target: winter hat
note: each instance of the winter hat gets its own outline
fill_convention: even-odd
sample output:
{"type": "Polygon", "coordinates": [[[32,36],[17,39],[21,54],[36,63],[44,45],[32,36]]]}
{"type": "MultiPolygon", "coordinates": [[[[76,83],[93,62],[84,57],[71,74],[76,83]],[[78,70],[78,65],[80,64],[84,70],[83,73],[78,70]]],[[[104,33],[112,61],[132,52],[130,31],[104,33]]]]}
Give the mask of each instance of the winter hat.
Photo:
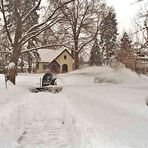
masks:
{"type": "Polygon", "coordinates": [[[51,72],[51,71],[52,70],[48,69],[47,68],[46,73],[51,72]]]}

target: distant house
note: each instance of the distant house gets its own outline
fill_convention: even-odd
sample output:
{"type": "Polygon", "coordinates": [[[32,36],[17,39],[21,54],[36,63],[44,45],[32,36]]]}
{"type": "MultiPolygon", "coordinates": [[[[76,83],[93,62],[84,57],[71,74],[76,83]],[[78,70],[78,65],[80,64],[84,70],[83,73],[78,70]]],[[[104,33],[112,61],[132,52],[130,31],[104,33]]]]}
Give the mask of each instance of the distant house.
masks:
{"type": "Polygon", "coordinates": [[[148,54],[147,49],[143,50],[145,49],[141,50],[142,51],[137,54],[136,64],[135,62],[136,69],[140,69],[143,73],[147,73],[148,71],[148,54]]]}
{"type": "Polygon", "coordinates": [[[136,68],[139,68],[145,70],[147,73],[148,71],[148,56],[143,56],[145,57],[138,57],[136,60],[136,68]]]}
{"type": "Polygon", "coordinates": [[[43,49],[39,50],[40,57],[40,61],[38,67],[37,73],[44,73],[48,67],[50,69],[52,73],[62,73],[69,72],[73,70],[73,58],[69,51],[67,49],[63,50],[56,50],[46,49],[43,49]]]}

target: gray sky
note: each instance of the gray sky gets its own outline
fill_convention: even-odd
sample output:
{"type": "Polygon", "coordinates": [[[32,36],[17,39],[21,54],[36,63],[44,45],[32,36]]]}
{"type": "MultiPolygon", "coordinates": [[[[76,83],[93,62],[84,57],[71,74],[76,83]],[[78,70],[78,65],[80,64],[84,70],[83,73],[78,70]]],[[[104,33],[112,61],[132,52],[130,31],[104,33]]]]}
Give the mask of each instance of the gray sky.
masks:
{"type": "MultiPolygon", "coordinates": [[[[138,12],[139,8],[140,9],[138,4],[134,2],[138,0],[106,0],[107,4],[107,5],[112,6],[114,7],[117,15],[118,22],[119,32],[121,33],[126,30],[127,31],[131,31],[129,30],[133,29],[134,23],[134,18],[138,12]]],[[[41,1],[45,4],[48,1],[46,0],[41,1]]],[[[148,0],[143,0],[146,1],[148,0]]]]}
{"type": "MultiPolygon", "coordinates": [[[[118,22],[119,32],[121,33],[126,30],[127,31],[131,30],[132,28],[133,30],[134,24],[134,18],[138,12],[138,11],[140,8],[140,6],[139,5],[134,3],[136,0],[106,0],[107,4],[114,7],[117,15],[118,22]]],[[[46,5],[47,1],[48,0],[42,0],[42,5],[46,5]]],[[[146,2],[148,0],[142,0],[146,2]]]]}
{"type": "Polygon", "coordinates": [[[140,8],[139,4],[135,3],[136,0],[106,0],[108,5],[113,6],[115,9],[117,15],[119,30],[121,32],[126,31],[124,30],[129,31],[131,29],[133,29],[134,25],[134,18],[138,12],[139,8],[140,10],[139,6],[140,8]]]}

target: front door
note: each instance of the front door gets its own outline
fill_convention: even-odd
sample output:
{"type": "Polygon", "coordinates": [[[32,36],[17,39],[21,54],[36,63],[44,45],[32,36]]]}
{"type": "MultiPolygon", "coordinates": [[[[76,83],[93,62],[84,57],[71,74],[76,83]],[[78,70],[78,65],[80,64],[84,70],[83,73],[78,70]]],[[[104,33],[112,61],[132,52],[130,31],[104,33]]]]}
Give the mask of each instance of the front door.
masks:
{"type": "Polygon", "coordinates": [[[63,64],[62,69],[62,73],[64,73],[68,72],[68,65],[67,64],[63,64]]]}
{"type": "Polygon", "coordinates": [[[57,70],[56,65],[52,65],[52,70],[50,70],[54,73],[57,73],[57,70]]]}

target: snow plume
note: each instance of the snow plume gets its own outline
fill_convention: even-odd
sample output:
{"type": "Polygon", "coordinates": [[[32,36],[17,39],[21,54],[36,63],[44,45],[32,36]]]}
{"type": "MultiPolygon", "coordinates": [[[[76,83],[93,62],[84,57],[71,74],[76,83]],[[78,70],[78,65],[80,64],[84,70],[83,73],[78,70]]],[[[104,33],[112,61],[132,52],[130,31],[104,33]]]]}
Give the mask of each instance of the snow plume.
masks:
{"type": "Polygon", "coordinates": [[[103,67],[105,68],[100,68],[102,69],[95,78],[94,81],[96,83],[121,83],[129,80],[136,79],[139,77],[136,73],[133,72],[128,69],[124,68],[117,70],[118,69],[114,69],[107,67],[103,67]]]}
{"type": "Polygon", "coordinates": [[[121,83],[129,80],[133,80],[138,78],[139,80],[139,76],[134,72],[133,72],[130,70],[123,67],[113,68],[106,66],[91,66],[93,67],[88,67],[77,71],[77,70],[71,73],[70,72],[70,76],[72,74],[76,74],[82,76],[82,80],[84,76],[94,77],[93,78],[95,83],[121,83]]]}

